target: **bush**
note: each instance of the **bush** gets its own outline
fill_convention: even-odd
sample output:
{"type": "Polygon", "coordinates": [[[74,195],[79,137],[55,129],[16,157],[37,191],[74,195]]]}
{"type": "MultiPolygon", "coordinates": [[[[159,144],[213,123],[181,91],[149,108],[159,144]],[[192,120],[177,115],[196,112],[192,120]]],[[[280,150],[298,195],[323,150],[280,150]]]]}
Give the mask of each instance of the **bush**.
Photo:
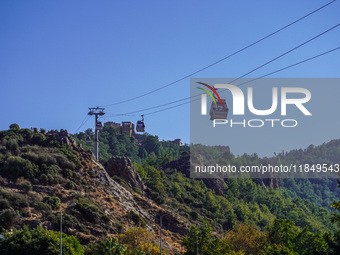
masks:
{"type": "MultiPolygon", "coordinates": [[[[1,255],[11,255],[15,254],[19,255],[28,254],[39,254],[58,255],[60,254],[59,243],[59,232],[52,231],[44,229],[41,227],[31,230],[28,229],[28,226],[25,226],[23,230],[14,231],[12,234],[5,234],[5,238],[0,244],[1,255]]],[[[70,255],[83,255],[84,251],[78,240],[77,240],[72,236],[67,236],[63,233],[62,246],[62,253],[70,255]]]]}
{"type": "Polygon", "coordinates": [[[136,187],[135,188],[134,186],[133,191],[142,196],[143,196],[143,192],[140,188],[136,187]]]}
{"type": "Polygon", "coordinates": [[[7,199],[3,198],[0,198],[0,210],[6,209],[10,208],[10,203],[7,199]]]}
{"type": "Polygon", "coordinates": [[[29,205],[29,204],[26,197],[23,195],[19,193],[13,193],[15,192],[5,190],[0,188],[0,198],[6,199],[10,204],[10,207],[12,207],[17,210],[19,210],[25,207],[28,207],[29,205]]]}
{"type": "Polygon", "coordinates": [[[42,197],[39,193],[33,192],[29,192],[28,195],[28,199],[31,207],[34,207],[37,203],[42,201],[42,197]]]}
{"type": "Polygon", "coordinates": [[[2,154],[6,154],[7,150],[7,148],[5,146],[1,145],[0,148],[0,153],[2,154]]]}
{"type": "Polygon", "coordinates": [[[13,152],[17,152],[19,146],[16,139],[9,139],[6,144],[7,149],[13,152]]]}
{"type": "Polygon", "coordinates": [[[19,213],[12,208],[8,208],[10,209],[5,209],[0,211],[0,227],[7,229],[11,227],[17,222],[19,221],[19,213]]]}
{"type": "Polygon", "coordinates": [[[47,174],[48,179],[48,183],[51,185],[56,184],[63,183],[64,181],[63,177],[59,175],[47,174]]]}
{"type": "Polygon", "coordinates": [[[21,184],[21,186],[23,189],[25,193],[27,193],[32,190],[32,185],[30,181],[26,180],[21,184]]]}
{"type": "Polygon", "coordinates": [[[123,228],[122,224],[118,222],[118,223],[115,224],[115,226],[117,229],[118,233],[121,233],[123,229],[123,228]]]}
{"type": "Polygon", "coordinates": [[[73,181],[69,180],[68,180],[65,185],[66,190],[67,189],[70,189],[77,190],[77,186],[73,181]]]}
{"type": "Polygon", "coordinates": [[[133,222],[138,226],[144,227],[145,225],[146,227],[146,224],[142,218],[137,213],[133,211],[130,211],[130,217],[131,217],[133,222]]]}
{"type": "MultiPolygon", "coordinates": [[[[74,166],[74,168],[70,167],[69,168],[73,170],[77,167],[81,167],[81,163],[78,157],[78,153],[77,152],[72,150],[64,145],[63,146],[60,150],[60,152],[64,154],[67,158],[68,160],[72,162],[72,166],[74,166]]],[[[68,167],[63,167],[66,168],[68,167]]]]}
{"type": "Polygon", "coordinates": [[[15,123],[13,124],[12,124],[9,126],[10,130],[15,131],[19,131],[20,129],[19,125],[15,123]]]}
{"type": "Polygon", "coordinates": [[[74,175],[73,174],[72,170],[65,168],[63,171],[63,176],[66,178],[70,178],[74,175]]]}
{"type": "Polygon", "coordinates": [[[59,154],[57,158],[57,161],[60,167],[64,169],[67,168],[73,170],[77,167],[76,166],[73,162],[70,162],[64,155],[60,154],[59,154]]]}
{"type": "Polygon", "coordinates": [[[50,205],[43,202],[38,202],[34,207],[34,209],[41,212],[50,213],[52,211],[52,207],[50,205]]]}
{"type": "MultiPolygon", "coordinates": [[[[62,217],[62,229],[63,227],[64,231],[67,231],[68,228],[73,228],[74,223],[75,224],[79,224],[78,220],[73,216],[69,214],[63,212],[62,217]]],[[[56,229],[60,229],[60,212],[55,212],[57,213],[53,213],[49,218],[49,221],[54,225],[56,229]]]]}
{"type": "Polygon", "coordinates": [[[59,209],[61,204],[60,203],[60,199],[58,197],[54,197],[46,196],[45,198],[44,196],[43,203],[49,204],[47,205],[50,205],[53,210],[57,210],[59,209]]]}
{"type": "Polygon", "coordinates": [[[106,240],[99,243],[97,243],[87,246],[86,249],[85,254],[88,255],[97,255],[110,254],[121,255],[125,254],[126,248],[124,245],[118,243],[117,239],[111,237],[106,240]]]}
{"type": "Polygon", "coordinates": [[[49,180],[46,174],[41,174],[39,179],[42,184],[47,184],[49,180]]]}
{"type": "Polygon", "coordinates": [[[32,142],[35,144],[40,145],[42,145],[46,139],[45,135],[41,133],[35,133],[32,138],[32,142]]]}
{"type": "Polygon", "coordinates": [[[196,220],[198,217],[198,213],[194,211],[191,211],[190,213],[190,217],[194,220],[196,220]]]}
{"type": "Polygon", "coordinates": [[[80,216],[85,220],[88,222],[94,223],[98,223],[102,222],[106,223],[110,221],[108,217],[98,203],[91,199],[87,198],[81,198],[77,200],[76,205],[72,210],[77,214],[78,211],[78,217],[80,216]]]}
{"type": "Polygon", "coordinates": [[[166,200],[166,194],[163,193],[153,192],[151,194],[152,199],[157,203],[160,204],[164,204],[166,200]]]}
{"type": "Polygon", "coordinates": [[[10,178],[20,178],[18,177],[32,178],[37,173],[39,169],[38,166],[30,162],[30,161],[17,156],[11,156],[7,158],[7,159],[4,163],[2,168],[0,168],[0,174],[5,177],[10,178]]]}
{"type": "Polygon", "coordinates": [[[46,171],[47,167],[48,166],[52,165],[57,164],[57,161],[53,152],[51,151],[49,151],[43,148],[39,148],[38,151],[35,147],[35,151],[29,151],[22,154],[21,157],[28,160],[37,165],[40,166],[41,169],[46,171]]]}
{"type": "Polygon", "coordinates": [[[113,176],[112,179],[122,186],[129,191],[132,192],[133,190],[126,181],[117,176],[113,176]]]}
{"type": "Polygon", "coordinates": [[[21,129],[20,132],[23,137],[26,141],[31,139],[33,136],[33,131],[27,128],[23,129],[21,129]]]}

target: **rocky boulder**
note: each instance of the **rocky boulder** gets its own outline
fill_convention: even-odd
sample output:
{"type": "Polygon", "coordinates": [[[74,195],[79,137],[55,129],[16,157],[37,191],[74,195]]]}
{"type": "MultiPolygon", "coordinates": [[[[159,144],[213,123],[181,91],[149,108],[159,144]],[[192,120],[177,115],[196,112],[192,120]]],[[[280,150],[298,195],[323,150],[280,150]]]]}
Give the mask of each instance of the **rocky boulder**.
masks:
{"type": "Polygon", "coordinates": [[[134,168],[132,162],[128,157],[114,156],[105,163],[104,167],[106,171],[109,175],[111,177],[116,176],[122,179],[128,183],[130,187],[134,188],[135,187],[139,188],[143,191],[143,184],[141,178],[137,172],[134,168]]]}
{"type": "Polygon", "coordinates": [[[60,131],[55,130],[51,130],[46,133],[46,135],[45,135],[48,140],[55,140],[63,144],[69,145],[76,146],[76,143],[73,138],[68,132],[69,131],[65,130],[61,129],[60,131]]]}

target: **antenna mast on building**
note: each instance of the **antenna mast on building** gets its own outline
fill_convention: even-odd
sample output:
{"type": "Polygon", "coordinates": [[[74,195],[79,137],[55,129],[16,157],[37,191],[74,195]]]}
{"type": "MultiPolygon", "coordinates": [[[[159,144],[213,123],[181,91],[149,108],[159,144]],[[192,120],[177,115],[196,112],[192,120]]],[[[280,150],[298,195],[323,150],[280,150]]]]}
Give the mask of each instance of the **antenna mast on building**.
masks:
{"type": "Polygon", "coordinates": [[[105,114],[104,112],[104,108],[101,108],[97,107],[95,108],[89,108],[90,111],[89,111],[88,115],[95,115],[95,145],[94,152],[96,160],[98,161],[99,157],[98,156],[98,143],[99,145],[98,137],[98,133],[102,128],[102,122],[98,121],[98,115],[101,116],[105,114]]]}

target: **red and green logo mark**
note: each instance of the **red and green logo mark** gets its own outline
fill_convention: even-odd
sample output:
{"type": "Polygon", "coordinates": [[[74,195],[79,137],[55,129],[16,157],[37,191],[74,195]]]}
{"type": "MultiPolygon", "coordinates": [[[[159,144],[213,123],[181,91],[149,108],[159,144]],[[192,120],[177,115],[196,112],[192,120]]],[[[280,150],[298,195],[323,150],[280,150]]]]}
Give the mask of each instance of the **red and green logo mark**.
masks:
{"type": "MultiPolygon", "coordinates": [[[[220,103],[220,105],[222,105],[222,101],[219,95],[215,89],[209,85],[201,82],[196,82],[198,83],[205,86],[211,90],[216,96],[220,103]]],[[[208,90],[203,88],[198,87],[196,88],[200,89],[204,91],[211,97],[217,107],[217,103],[214,95],[208,90]]]]}

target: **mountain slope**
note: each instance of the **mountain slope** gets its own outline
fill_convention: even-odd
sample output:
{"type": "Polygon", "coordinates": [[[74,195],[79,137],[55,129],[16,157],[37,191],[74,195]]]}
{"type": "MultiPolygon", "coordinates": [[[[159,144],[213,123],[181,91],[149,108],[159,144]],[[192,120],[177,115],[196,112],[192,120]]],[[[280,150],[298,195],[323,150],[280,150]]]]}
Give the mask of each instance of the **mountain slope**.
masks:
{"type": "MultiPolygon", "coordinates": [[[[86,141],[78,138],[78,144],[74,142],[73,137],[87,137],[82,133],[72,136],[66,130],[56,131],[21,129],[14,123],[9,130],[0,132],[0,226],[6,229],[17,228],[27,225],[34,228],[40,225],[53,230],[59,230],[60,209],[65,209],[63,213],[63,228],[65,233],[75,236],[83,245],[103,240],[109,236],[114,236],[136,226],[154,225],[154,231],[159,232],[160,216],[167,214],[163,219],[163,245],[166,250],[173,252],[185,251],[181,239],[187,235],[191,226],[208,223],[215,235],[221,237],[243,225],[252,226],[260,231],[268,231],[278,219],[291,220],[301,231],[307,227],[311,232],[334,232],[335,228],[331,223],[329,211],[318,204],[302,198],[303,192],[293,194],[293,187],[285,187],[286,183],[280,182],[281,187],[274,189],[270,188],[270,181],[259,179],[220,179],[198,180],[189,178],[189,165],[188,146],[181,147],[170,142],[160,142],[157,137],[149,135],[139,136],[138,141],[133,138],[126,139],[125,135],[119,133],[114,129],[104,129],[104,134],[108,142],[101,145],[109,149],[105,152],[109,157],[100,163],[95,161],[91,152],[83,149],[81,145],[86,141]],[[134,162],[123,155],[112,157],[108,151],[123,151],[127,148],[135,148],[129,155],[135,158],[134,162]],[[120,139],[127,144],[109,143],[120,139]],[[173,208],[179,208],[178,213],[170,214],[173,208]],[[72,203],[77,203],[73,207],[69,207],[72,203]]],[[[222,152],[226,160],[239,161],[243,164],[253,164],[262,160],[255,155],[244,155],[236,158],[227,148],[216,148],[216,153],[222,152]]],[[[158,246],[159,240],[155,239],[153,243],[158,246]]]]}

